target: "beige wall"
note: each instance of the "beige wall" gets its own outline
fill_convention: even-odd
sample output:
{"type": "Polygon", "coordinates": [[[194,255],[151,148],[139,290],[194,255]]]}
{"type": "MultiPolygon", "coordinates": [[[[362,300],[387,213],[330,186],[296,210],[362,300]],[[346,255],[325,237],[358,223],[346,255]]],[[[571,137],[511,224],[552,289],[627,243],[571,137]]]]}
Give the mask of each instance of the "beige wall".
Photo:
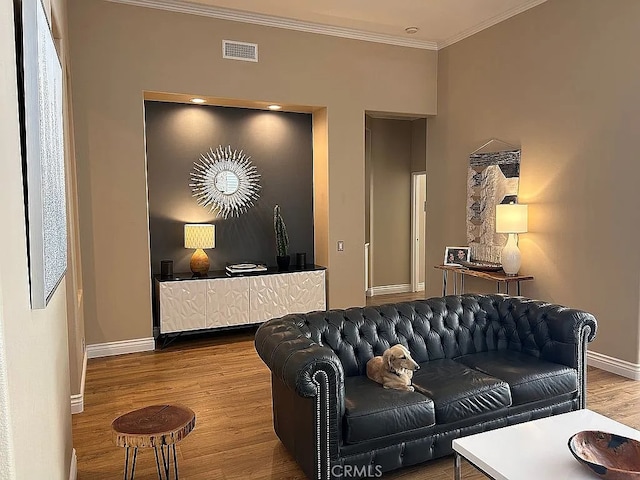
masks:
{"type": "Polygon", "coordinates": [[[422,119],[417,119],[411,122],[412,131],[411,138],[411,172],[426,172],[427,142],[427,119],[422,119]]]}
{"type": "Polygon", "coordinates": [[[71,80],[69,72],[68,35],[66,0],[51,0],[52,26],[63,70],[64,84],[64,108],[63,106],[65,137],[65,169],[67,197],[68,243],[68,259],[67,272],[65,280],[67,295],[66,303],[69,352],[69,367],[71,391],[71,395],[79,395],[82,390],[82,379],[85,349],[85,341],[83,311],[83,297],[78,207],[77,170],[75,157],[73,125],[71,80]]]}
{"type": "Polygon", "coordinates": [[[371,118],[369,122],[371,134],[371,186],[373,194],[371,204],[371,221],[373,225],[371,243],[372,267],[372,287],[411,284],[411,198],[412,122],[408,120],[399,120],[380,118],[371,118]]]}
{"type": "Polygon", "coordinates": [[[434,114],[436,107],[436,52],[383,45],[166,12],[94,0],[70,0],[70,27],[76,146],[78,167],[86,333],[88,344],[152,336],[142,103],[144,91],[173,92],[327,107],[327,231],[317,252],[328,257],[330,307],[341,307],[364,304],[363,254],[364,232],[364,110],[434,114]],[[220,52],[222,38],[259,43],[260,63],[222,60],[220,52]],[[337,240],[345,241],[345,251],[338,253],[335,247],[337,240]],[[395,88],[401,78],[403,88],[395,88]]]}
{"type": "MultiPolygon", "coordinates": [[[[522,271],[537,278],[523,285],[525,295],[592,311],[599,320],[599,332],[591,350],[637,364],[640,359],[639,334],[640,249],[632,245],[639,234],[638,209],[640,202],[638,148],[638,116],[640,112],[640,64],[637,60],[637,46],[640,42],[640,2],[634,0],[601,1],[597,0],[552,0],[438,52],[438,116],[429,120],[428,145],[427,279],[428,293],[436,296],[440,291],[440,277],[432,266],[441,263],[444,245],[466,244],[465,233],[466,172],[469,153],[493,137],[522,146],[520,202],[529,204],[529,233],[521,235],[522,271]]],[[[483,282],[482,288],[494,287],[483,282]]]]}
{"type": "MultiPolygon", "coordinates": [[[[313,113],[313,168],[314,196],[313,200],[314,216],[314,240],[315,260],[316,264],[325,266],[329,265],[329,246],[328,241],[329,221],[328,176],[329,172],[328,143],[328,117],[326,108],[320,108],[313,113]]],[[[329,279],[330,272],[326,272],[326,278],[329,279]]],[[[327,304],[329,299],[327,294],[327,304]]]]}
{"type": "Polygon", "coordinates": [[[68,480],[72,452],[71,435],[69,372],[66,314],[66,285],[62,282],[45,310],[30,310],[24,203],[17,103],[13,17],[13,2],[0,2],[0,109],[3,127],[0,131],[0,205],[0,223],[3,227],[3,233],[0,237],[0,327],[2,340],[0,361],[0,436],[2,443],[0,450],[1,477],[9,479],[41,479],[68,480]]]}

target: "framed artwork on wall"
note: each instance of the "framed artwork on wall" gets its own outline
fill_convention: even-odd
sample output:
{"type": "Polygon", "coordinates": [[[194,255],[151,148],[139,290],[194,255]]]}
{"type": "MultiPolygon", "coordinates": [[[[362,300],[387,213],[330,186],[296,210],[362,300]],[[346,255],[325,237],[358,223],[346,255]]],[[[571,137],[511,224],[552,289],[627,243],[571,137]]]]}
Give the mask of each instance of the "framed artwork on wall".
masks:
{"type": "Polygon", "coordinates": [[[467,242],[471,249],[473,258],[484,262],[500,263],[502,249],[507,239],[506,235],[496,232],[495,220],[496,216],[496,206],[502,203],[506,204],[517,201],[519,183],[521,151],[519,148],[497,139],[492,139],[470,155],[467,179],[467,242]]]}
{"type": "Polygon", "coordinates": [[[444,261],[444,265],[455,266],[462,266],[461,262],[470,262],[470,247],[446,247],[445,250],[444,261]]]}
{"type": "Polygon", "coordinates": [[[65,274],[67,266],[67,233],[64,161],[64,153],[62,67],[57,53],[46,13],[40,0],[22,0],[17,2],[16,29],[18,33],[16,42],[21,128],[28,252],[31,295],[31,308],[36,309],[45,308],[65,274]]]}

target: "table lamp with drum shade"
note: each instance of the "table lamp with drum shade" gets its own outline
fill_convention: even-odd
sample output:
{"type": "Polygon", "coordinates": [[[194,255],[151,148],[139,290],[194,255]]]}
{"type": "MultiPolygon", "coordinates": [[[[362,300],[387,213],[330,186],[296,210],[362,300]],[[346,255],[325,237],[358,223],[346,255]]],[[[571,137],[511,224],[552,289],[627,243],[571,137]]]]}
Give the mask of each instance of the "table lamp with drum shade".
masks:
{"type": "Polygon", "coordinates": [[[506,275],[513,276],[517,275],[521,265],[521,254],[517,244],[517,234],[527,232],[528,228],[528,205],[510,203],[512,204],[500,204],[496,206],[496,232],[509,234],[508,239],[502,251],[501,258],[502,267],[506,275]]]}
{"type": "Polygon", "coordinates": [[[190,263],[190,270],[197,276],[204,276],[208,273],[210,266],[209,258],[203,249],[215,247],[215,226],[212,224],[185,224],[184,229],[185,248],[189,248],[196,249],[191,258],[190,263]]]}

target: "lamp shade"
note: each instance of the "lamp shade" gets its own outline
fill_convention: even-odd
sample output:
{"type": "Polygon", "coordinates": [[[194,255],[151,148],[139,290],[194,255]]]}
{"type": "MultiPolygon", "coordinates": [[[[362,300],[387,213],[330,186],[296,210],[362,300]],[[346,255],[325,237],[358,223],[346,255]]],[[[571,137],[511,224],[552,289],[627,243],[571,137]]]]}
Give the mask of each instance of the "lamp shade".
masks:
{"type": "Polygon", "coordinates": [[[500,204],[496,206],[496,233],[525,233],[528,229],[528,206],[521,204],[500,204]]]}
{"type": "Polygon", "coordinates": [[[215,226],[212,224],[185,224],[184,229],[185,248],[196,249],[215,248],[215,226]]]}

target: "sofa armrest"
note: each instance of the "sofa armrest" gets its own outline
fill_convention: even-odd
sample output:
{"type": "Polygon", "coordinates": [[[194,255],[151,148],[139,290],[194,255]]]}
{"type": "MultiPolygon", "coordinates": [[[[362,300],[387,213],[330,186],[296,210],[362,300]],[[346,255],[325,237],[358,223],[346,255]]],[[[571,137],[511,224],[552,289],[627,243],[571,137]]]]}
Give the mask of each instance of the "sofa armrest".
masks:
{"type": "Polygon", "coordinates": [[[589,334],[586,340],[590,343],[595,337],[597,328],[597,324],[595,318],[592,314],[579,310],[564,307],[557,305],[550,304],[541,306],[537,312],[541,319],[547,323],[550,335],[553,340],[565,343],[571,343],[580,344],[583,340],[583,331],[587,326],[589,329],[589,334]]]}
{"type": "Polygon", "coordinates": [[[344,373],[341,362],[335,352],[328,347],[320,345],[304,335],[294,322],[300,315],[288,315],[279,319],[270,320],[260,326],[255,337],[255,348],[262,360],[276,377],[302,397],[314,397],[319,395],[319,384],[316,373],[321,372],[327,375],[330,382],[335,384],[335,390],[338,397],[338,410],[342,412],[344,399],[344,373]]]}
{"type": "Polygon", "coordinates": [[[572,309],[552,304],[536,306],[533,320],[544,322],[545,328],[539,332],[549,332],[546,340],[542,337],[543,345],[540,351],[543,359],[576,368],[578,375],[578,399],[580,408],[586,408],[587,376],[587,343],[593,340],[597,332],[597,323],[595,317],[591,314],[580,310],[572,309]]]}
{"type": "Polygon", "coordinates": [[[306,336],[298,326],[305,322],[302,315],[288,315],[279,319],[269,320],[258,329],[255,338],[255,348],[261,358],[271,371],[273,377],[284,384],[284,389],[291,392],[291,402],[281,401],[289,394],[278,391],[278,399],[273,391],[274,427],[279,437],[296,458],[307,475],[320,479],[331,479],[331,464],[339,457],[339,447],[341,436],[341,425],[345,402],[344,375],[342,364],[333,350],[314,341],[306,336]],[[286,432],[279,430],[278,420],[279,416],[286,416],[289,422],[299,422],[299,427],[311,424],[314,432],[312,436],[313,448],[307,449],[302,447],[309,440],[309,436],[297,440],[286,432]],[[312,419],[304,404],[310,401],[314,403],[312,419]],[[293,406],[299,406],[292,411],[288,410],[293,406]]]}
{"type": "Polygon", "coordinates": [[[552,362],[559,363],[575,368],[579,368],[585,360],[586,343],[591,342],[595,337],[597,329],[597,323],[594,316],[590,313],[553,304],[545,304],[538,301],[528,305],[525,303],[521,306],[528,310],[529,323],[533,326],[538,326],[534,330],[541,357],[552,362]]]}

